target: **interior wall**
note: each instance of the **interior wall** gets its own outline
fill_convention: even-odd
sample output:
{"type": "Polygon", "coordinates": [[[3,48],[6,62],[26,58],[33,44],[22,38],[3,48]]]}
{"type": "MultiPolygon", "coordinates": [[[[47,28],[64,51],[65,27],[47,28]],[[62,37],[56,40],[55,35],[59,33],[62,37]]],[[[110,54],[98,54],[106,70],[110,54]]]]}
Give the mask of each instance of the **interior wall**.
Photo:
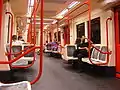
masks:
{"type": "MultiPolygon", "coordinates": [[[[115,38],[114,27],[114,13],[113,11],[109,9],[110,10],[106,10],[98,9],[97,8],[93,10],[92,9],[91,18],[92,19],[99,17],[100,17],[100,21],[101,33],[101,45],[106,45],[106,22],[107,18],[112,17],[112,21],[109,21],[108,25],[109,29],[109,48],[112,52],[111,58],[109,64],[109,65],[114,66],[115,66],[115,40],[114,36],[115,38]]],[[[87,24],[88,18],[88,14],[86,11],[86,13],[74,19],[73,18],[73,23],[71,27],[71,36],[72,36],[70,40],[71,40],[71,44],[74,44],[77,36],[76,28],[76,24],[77,25],[81,23],[85,22],[85,36],[88,37],[88,31],[87,24]]]]}
{"type": "MultiPolygon", "coordinates": [[[[108,25],[109,29],[108,32],[109,30],[109,48],[112,52],[110,59],[110,61],[108,65],[113,66],[115,66],[115,34],[114,30],[115,32],[114,27],[114,12],[110,9],[106,9],[106,10],[101,7],[101,5],[97,5],[99,6],[95,6],[92,8],[91,15],[91,19],[95,19],[94,18],[100,17],[100,21],[101,37],[101,45],[106,45],[106,22],[107,18],[112,17],[112,21],[109,21],[108,25]]],[[[76,24],[77,25],[81,23],[85,22],[85,35],[88,39],[88,28],[87,24],[88,18],[88,12],[85,13],[71,20],[70,21],[70,44],[74,44],[77,36],[76,28],[76,24]]],[[[64,41],[62,34],[61,35],[61,44],[64,45],[63,43],[64,41]]],[[[63,31],[62,29],[61,27],[61,31],[63,31]]]]}
{"type": "MultiPolygon", "coordinates": [[[[2,14],[3,18],[2,16],[3,21],[2,19],[2,24],[3,28],[2,26],[1,37],[2,37],[1,40],[2,43],[0,43],[1,44],[0,47],[0,61],[8,61],[6,56],[5,55],[5,45],[7,42],[7,38],[8,32],[7,34],[8,26],[8,16],[5,14],[6,10],[9,10],[9,4],[7,3],[5,3],[3,7],[3,16],[2,14]]],[[[10,70],[10,68],[8,64],[0,64],[0,71],[6,71],[10,70]]]]}

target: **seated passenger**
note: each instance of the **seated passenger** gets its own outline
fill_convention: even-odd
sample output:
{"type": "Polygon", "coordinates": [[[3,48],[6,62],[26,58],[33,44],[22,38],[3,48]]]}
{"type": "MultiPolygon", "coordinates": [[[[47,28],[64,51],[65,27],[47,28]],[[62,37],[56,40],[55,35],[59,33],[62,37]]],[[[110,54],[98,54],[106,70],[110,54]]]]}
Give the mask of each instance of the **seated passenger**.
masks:
{"type": "Polygon", "coordinates": [[[51,47],[52,44],[52,40],[50,40],[50,42],[46,44],[46,48],[47,50],[51,50],[52,45],[51,47]]]}
{"type": "Polygon", "coordinates": [[[15,45],[13,44],[18,44],[17,35],[13,35],[12,38],[12,44],[15,45]]]}
{"type": "Polygon", "coordinates": [[[78,57],[78,54],[82,53],[84,56],[85,57],[89,56],[88,55],[87,52],[88,42],[85,42],[85,37],[83,35],[82,37],[77,39],[75,43],[77,45],[77,49],[74,51],[73,55],[74,57],[78,57]]]}
{"type": "Polygon", "coordinates": [[[52,41],[52,47],[51,47],[53,51],[57,51],[58,47],[58,44],[56,40],[55,39],[53,43],[52,41]]]}
{"type": "Polygon", "coordinates": [[[18,36],[18,43],[22,44],[25,43],[22,37],[23,36],[18,36]]]}
{"type": "Polygon", "coordinates": [[[48,41],[46,41],[46,43],[44,45],[44,49],[42,50],[46,50],[47,48],[48,41]]]}
{"type": "MultiPolygon", "coordinates": [[[[77,45],[77,49],[74,51],[73,55],[74,57],[78,57],[79,62],[78,60],[78,63],[81,65],[79,65],[81,70],[82,68],[83,70],[83,65],[82,58],[87,57],[88,57],[88,46],[89,46],[88,42],[85,42],[85,37],[83,35],[79,41],[81,41],[76,43],[77,45]]],[[[91,50],[90,53],[92,50],[91,48],[91,50]]]]}

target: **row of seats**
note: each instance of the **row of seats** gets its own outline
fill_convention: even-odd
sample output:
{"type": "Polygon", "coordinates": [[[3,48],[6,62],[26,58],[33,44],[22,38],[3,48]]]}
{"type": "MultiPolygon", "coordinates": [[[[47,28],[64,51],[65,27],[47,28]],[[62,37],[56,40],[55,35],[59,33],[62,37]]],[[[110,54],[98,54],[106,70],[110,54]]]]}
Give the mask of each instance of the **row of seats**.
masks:
{"type": "Polygon", "coordinates": [[[44,48],[44,53],[55,54],[61,54],[61,46],[59,44],[57,48],[51,48],[51,45],[46,45],[44,48]]]}
{"type": "MultiPolygon", "coordinates": [[[[91,56],[91,61],[95,64],[101,63],[105,63],[107,58],[107,54],[103,54],[99,52],[99,51],[94,48],[93,48],[91,56]]],[[[103,52],[107,52],[107,47],[105,46],[96,46],[97,48],[103,52]]],[[[82,58],[83,63],[84,62],[88,62],[86,63],[92,64],[89,59],[90,58],[82,58]]]]}
{"type": "MultiPolygon", "coordinates": [[[[73,57],[73,54],[76,48],[76,46],[74,45],[66,45],[64,48],[63,52],[64,52],[62,56],[63,59],[67,62],[72,64],[73,62],[78,61],[78,58],[77,57],[73,57]]],[[[105,63],[107,58],[107,54],[103,54],[98,51],[94,48],[93,49],[91,54],[91,58],[92,62],[96,64],[101,63],[105,63]]],[[[103,45],[96,45],[97,48],[103,52],[107,52],[107,47],[103,45]]],[[[88,63],[88,64],[92,64],[89,59],[90,58],[82,58],[82,61],[88,63]]]]}
{"type": "MultiPolygon", "coordinates": [[[[19,54],[16,54],[16,55],[11,55],[11,57],[13,60],[15,58],[24,52],[19,53],[20,51],[23,51],[23,50],[25,51],[28,50],[29,48],[32,48],[33,46],[32,44],[21,44],[21,45],[12,45],[12,49],[11,50],[13,51],[11,53],[14,54],[14,53],[19,53],[19,54]],[[26,49],[26,50],[23,49],[26,49]],[[27,49],[26,48],[27,48],[27,49]]],[[[16,66],[17,65],[17,66],[21,66],[21,65],[28,65],[29,64],[29,62],[32,62],[33,59],[34,57],[34,51],[33,51],[25,55],[19,59],[19,60],[11,64],[14,66],[14,65],[16,66]]],[[[10,46],[9,45],[6,46],[6,51],[8,53],[10,52],[10,46]]],[[[8,56],[8,59],[9,59],[9,56],[8,56]]]]}

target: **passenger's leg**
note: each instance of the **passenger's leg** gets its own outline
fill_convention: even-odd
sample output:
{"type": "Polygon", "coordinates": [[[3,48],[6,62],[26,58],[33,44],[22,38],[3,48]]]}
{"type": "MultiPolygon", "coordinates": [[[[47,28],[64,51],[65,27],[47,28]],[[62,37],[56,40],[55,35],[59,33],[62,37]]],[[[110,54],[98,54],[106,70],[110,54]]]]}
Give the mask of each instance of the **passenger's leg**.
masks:
{"type": "Polygon", "coordinates": [[[78,60],[80,72],[83,72],[84,70],[83,62],[82,61],[83,55],[82,54],[78,54],[78,60]]]}
{"type": "Polygon", "coordinates": [[[73,57],[77,57],[79,53],[79,51],[80,50],[76,49],[73,54],[73,57]]]}

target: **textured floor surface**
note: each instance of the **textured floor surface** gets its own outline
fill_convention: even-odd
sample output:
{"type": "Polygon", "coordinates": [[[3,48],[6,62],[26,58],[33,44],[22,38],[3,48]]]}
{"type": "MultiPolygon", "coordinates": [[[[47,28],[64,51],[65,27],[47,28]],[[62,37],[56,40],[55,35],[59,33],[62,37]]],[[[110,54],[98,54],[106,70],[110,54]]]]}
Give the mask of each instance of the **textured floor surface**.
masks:
{"type": "MultiPolygon", "coordinates": [[[[120,90],[120,80],[113,77],[109,77],[97,76],[89,74],[88,74],[85,72],[80,73],[79,70],[76,70],[74,69],[70,66],[63,64],[63,61],[60,59],[55,58],[51,57],[44,56],[44,66],[43,73],[41,79],[37,83],[32,86],[32,90],[120,90]]],[[[30,80],[34,79],[37,74],[38,65],[38,61],[36,61],[35,65],[27,70],[16,71],[14,74],[14,78],[13,79],[17,80],[15,81],[26,80],[30,80]]],[[[38,60],[38,55],[37,58],[38,60]]]]}

